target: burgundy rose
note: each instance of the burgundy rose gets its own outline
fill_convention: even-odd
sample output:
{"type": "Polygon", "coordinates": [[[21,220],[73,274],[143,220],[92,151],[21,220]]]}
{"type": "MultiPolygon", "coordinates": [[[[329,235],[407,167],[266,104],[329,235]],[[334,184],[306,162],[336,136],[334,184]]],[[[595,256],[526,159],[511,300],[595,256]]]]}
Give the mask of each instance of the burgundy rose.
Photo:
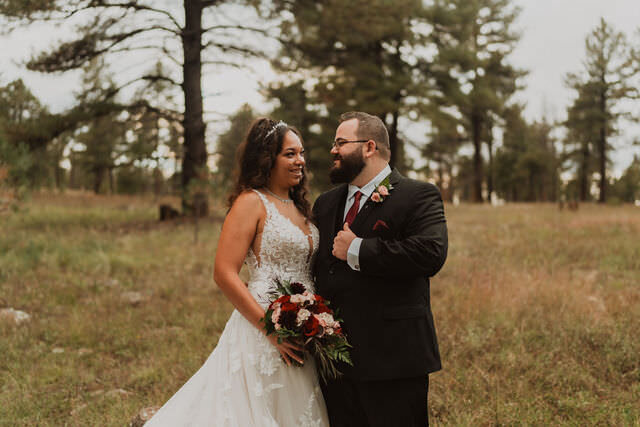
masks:
{"type": "Polygon", "coordinates": [[[291,330],[295,330],[297,321],[297,314],[298,308],[296,304],[288,303],[283,303],[281,307],[281,311],[279,319],[279,323],[285,328],[291,330]]]}
{"type": "Polygon", "coordinates": [[[290,284],[291,289],[293,294],[301,294],[306,290],[303,284],[302,284],[298,282],[294,282],[290,284]]]}
{"type": "Polygon", "coordinates": [[[290,299],[290,296],[288,295],[283,295],[274,301],[274,303],[289,303],[290,299]]]}
{"type": "Polygon", "coordinates": [[[312,307],[311,306],[311,311],[316,314],[327,313],[332,313],[332,310],[325,304],[321,302],[318,302],[317,304],[312,307]]]}
{"type": "Polygon", "coordinates": [[[319,334],[322,330],[321,326],[318,320],[315,316],[310,316],[308,320],[305,322],[303,330],[305,336],[314,336],[319,334]]]}

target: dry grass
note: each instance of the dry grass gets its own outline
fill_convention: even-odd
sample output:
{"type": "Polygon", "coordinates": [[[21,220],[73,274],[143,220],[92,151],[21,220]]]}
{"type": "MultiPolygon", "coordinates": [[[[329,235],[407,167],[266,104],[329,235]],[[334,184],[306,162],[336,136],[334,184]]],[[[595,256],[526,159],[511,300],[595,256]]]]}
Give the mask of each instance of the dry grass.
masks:
{"type": "MultiPolygon", "coordinates": [[[[210,279],[220,223],[214,219],[200,224],[199,243],[194,246],[193,225],[185,220],[163,225],[155,222],[157,205],[152,200],[76,195],[35,195],[23,211],[0,216],[0,303],[31,313],[32,321],[17,327],[0,321],[0,425],[124,425],[143,407],[162,404],[197,370],[213,348],[232,308],[210,279]],[[122,300],[122,293],[136,291],[144,300],[135,306],[122,300]]],[[[446,266],[432,282],[432,299],[445,369],[431,376],[430,408],[433,425],[638,425],[640,421],[640,345],[636,336],[640,326],[640,208],[584,206],[577,212],[560,212],[552,205],[510,205],[503,207],[471,206],[447,207],[450,235],[450,253],[446,266]]]]}

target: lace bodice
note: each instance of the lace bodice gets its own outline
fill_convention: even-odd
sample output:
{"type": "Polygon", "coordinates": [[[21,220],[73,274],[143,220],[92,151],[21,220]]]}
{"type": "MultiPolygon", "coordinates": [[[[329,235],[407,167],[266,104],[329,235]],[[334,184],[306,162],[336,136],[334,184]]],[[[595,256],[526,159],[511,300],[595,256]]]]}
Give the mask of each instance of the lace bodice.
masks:
{"type": "Polygon", "coordinates": [[[313,224],[309,223],[311,242],[307,234],[279,211],[275,205],[267,199],[267,197],[258,191],[254,190],[260,197],[265,207],[267,213],[257,256],[250,247],[244,263],[248,266],[250,275],[249,290],[259,303],[264,307],[268,306],[269,298],[268,293],[275,288],[275,279],[301,282],[308,290],[313,292],[314,288],[311,273],[311,261],[319,243],[319,231],[313,224]]]}

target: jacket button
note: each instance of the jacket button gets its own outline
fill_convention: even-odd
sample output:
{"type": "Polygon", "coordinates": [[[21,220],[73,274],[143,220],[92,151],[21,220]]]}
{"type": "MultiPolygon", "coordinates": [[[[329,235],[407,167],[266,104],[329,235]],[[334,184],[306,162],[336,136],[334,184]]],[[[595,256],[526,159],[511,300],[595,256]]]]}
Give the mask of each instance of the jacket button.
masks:
{"type": "Polygon", "coordinates": [[[334,270],[333,269],[329,269],[329,274],[334,274],[334,270]]]}

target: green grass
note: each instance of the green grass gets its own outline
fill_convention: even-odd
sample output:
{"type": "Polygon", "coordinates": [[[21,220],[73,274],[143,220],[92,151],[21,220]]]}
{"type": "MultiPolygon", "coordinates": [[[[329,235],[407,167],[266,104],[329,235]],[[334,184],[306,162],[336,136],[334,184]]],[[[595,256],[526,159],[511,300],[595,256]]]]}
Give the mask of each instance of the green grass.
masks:
{"type": "MultiPolygon", "coordinates": [[[[0,217],[0,303],[32,314],[31,321],[18,327],[0,321],[0,425],[126,425],[142,407],[161,405],[199,368],[215,346],[232,308],[211,279],[220,221],[212,219],[201,222],[197,245],[192,222],[180,221],[164,224],[156,222],[156,202],[118,197],[36,195],[19,212],[0,217]],[[122,292],[139,291],[146,300],[135,306],[122,301],[122,292]]],[[[432,281],[432,301],[443,361],[443,370],[431,376],[430,405],[432,425],[640,425],[640,345],[636,335],[640,328],[640,209],[628,206],[608,207],[584,206],[577,212],[558,211],[554,205],[509,205],[498,208],[465,205],[446,207],[450,236],[450,255],[444,268],[432,281]]],[[[214,214],[217,219],[225,212],[220,208],[214,214]]]]}

